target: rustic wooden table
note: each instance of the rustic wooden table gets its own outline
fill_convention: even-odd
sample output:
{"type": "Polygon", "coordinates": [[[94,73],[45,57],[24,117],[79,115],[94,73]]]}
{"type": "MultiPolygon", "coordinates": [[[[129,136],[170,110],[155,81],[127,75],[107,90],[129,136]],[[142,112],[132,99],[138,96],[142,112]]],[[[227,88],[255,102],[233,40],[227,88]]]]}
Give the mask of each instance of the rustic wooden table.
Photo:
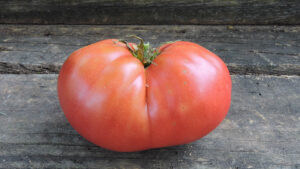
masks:
{"type": "MultiPolygon", "coordinates": [[[[0,13],[0,58],[0,168],[185,168],[232,168],[236,169],[247,168],[289,168],[293,169],[300,168],[300,26],[294,25],[277,26],[273,25],[256,26],[252,25],[140,25],[34,25],[31,24],[76,24],[76,18],[67,19],[77,8],[80,13],[84,13],[83,7],[91,7],[93,11],[88,11],[89,21],[78,17],[78,24],[113,24],[126,22],[115,17],[113,13],[109,13],[98,20],[92,20],[100,16],[95,14],[98,8],[109,11],[116,8],[108,1],[103,1],[102,6],[87,3],[82,6],[75,3],[72,5],[64,3],[59,5],[44,1],[35,2],[40,9],[33,8],[25,0],[21,6],[19,1],[14,0],[6,3],[0,2],[5,7],[0,13]],[[90,143],[80,136],[69,124],[60,108],[56,92],[57,74],[63,62],[71,52],[81,47],[106,38],[123,38],[129,34],[135,34],[143,37],[157,47],[161,42],[175,40],[186,40],[198,43],[219,55],[225,62],[230,70],[233,83],[231,108],[226,118],[218,128],[205,137],[195,142],[184,145],[131,153],[119,153],[105,150],[90,143]],[[64,16],[59,11],[65,8],[70,13],[64,16]],[[28,25],[14,25],[18,23],[30,23],[28,25]],[[12,12],[19,9],[20,13],[12,12]],[[58,18],[54,20],[51,14],[58,18]]],[[[258,1],[231,1],[221,2],[226,7],[223,12],[224,20],[220,19],[222,15],[218,13],[213,17],[201,20],[202,15],[198,17],[194,15],[185,21],[186,13],[182,14],[181,24],[208,24],[213,23],[234,24],[299,24],[300,2],[292,1],[258,1]],[[252,5],[254,9],[243,15],[234,11],[230,13],[230,9],[242,9],[252,5]],[[277,18],[265,14],[272,11],[277,18]],[[258,21],[252,18],[257,15],[258,21]],[[254,15],[260,9],[264,9],[254,15]]],[[[144,6],[140,4],[141,9],[155,10],[164,15],[164,9],[175,15],[168,24],[172,24],[177,18],[172,8],[162,7],[152,1],[144,6]]],[[[201,1],[197,2],[193,1],[193,11],[201,7],[209,12],[205,7],[220,8],[219,1],[207,2],[201,1]]],[[[174,11],[189,8],[186,2],[177,0],[173,2],[174,11]]],[[[151,23],[158,24],[162,23],[166,17],[162,16],[161,20],[150,17],[145,20],[145,24],[151,23]]],[[[142,20],[137,18],[136,22],[127,20],[127,24],[143,24],[142,20]]],[[[121,13],[131,5],[123,2],[124,8],[118,8],[121,13]]],[[[134,15],[129,11],[128,16],[134,15]]]]}

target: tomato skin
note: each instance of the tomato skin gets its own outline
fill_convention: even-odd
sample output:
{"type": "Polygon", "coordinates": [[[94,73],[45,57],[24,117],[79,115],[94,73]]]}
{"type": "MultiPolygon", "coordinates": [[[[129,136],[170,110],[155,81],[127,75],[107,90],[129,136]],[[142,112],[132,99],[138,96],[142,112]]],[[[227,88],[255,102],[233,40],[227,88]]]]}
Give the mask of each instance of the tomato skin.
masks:
{"type": "Polygon", "coordinates": [[[195,43],[180,41],[160,47],[160,54],[146,70],[142,63],[132,55],[125,45],[112,39],[108,39],[82,48],[71,54],[62,67],[58,79],[58,95],[62,109],[71,125],[84,137],[90,141],[104,148],[116,151],[124,152],[137,151],[154,148],[183,144],[196,140],[204,136],[214,129],[225,117],[230,107],[231,93],[231,79],[227,68],[221,59],[211,52],[195,43]]]}

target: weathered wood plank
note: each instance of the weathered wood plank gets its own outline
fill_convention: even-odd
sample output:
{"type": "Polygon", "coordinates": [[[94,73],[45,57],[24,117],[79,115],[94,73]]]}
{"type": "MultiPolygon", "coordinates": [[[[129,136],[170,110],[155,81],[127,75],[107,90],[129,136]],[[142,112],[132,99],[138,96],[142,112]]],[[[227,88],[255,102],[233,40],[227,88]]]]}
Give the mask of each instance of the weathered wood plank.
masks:
{"type": "Polygon", "coordinates": [[[56,81],[57,75],[1,75],[0,76],[0,113],[0,151],[0,168],[124,168],[253,168],[295,168],[300,167],[300,76],[275,76],[233,75],[233,92],[231,108],[227,117],[217,129],[202,139],[190,144],[178,146],[132,153],[117,153],[102,149],[88,142],[76,133],[68,123],[61,110],[56,95],[56,81]]]}
{"type": "Polygon", "coordinates": [[[37,1],[25,0],[21,1],[17,0],[5,0],[0,2],[1,9],[0,12],[0,23],[37,24],[300,24],[300,4],[298,0],[212,0],[149,0],[145,1],[117,0],[92,0],[86,1],[70,0],[66,1],[54,0],[41,0],[37,1]]]}
{"type": "Polygon", "coordinates": [[[0,25],[0,73],[57,73],[60,67],[69,54],[79,48],[103,39],[110,38],[125,38],[126,35],[135,34],[144,37],[146,41],[149,41],[156,46],[165,41],[182,40],[192,41],[198,43],[219,55],[225,62],[228,66],[232,74],[262,74],[285,75],[300,75],[300,26],[190,26],[97,26],[69,26],[55,25],[49,26],[27,25],[0,25]]]}

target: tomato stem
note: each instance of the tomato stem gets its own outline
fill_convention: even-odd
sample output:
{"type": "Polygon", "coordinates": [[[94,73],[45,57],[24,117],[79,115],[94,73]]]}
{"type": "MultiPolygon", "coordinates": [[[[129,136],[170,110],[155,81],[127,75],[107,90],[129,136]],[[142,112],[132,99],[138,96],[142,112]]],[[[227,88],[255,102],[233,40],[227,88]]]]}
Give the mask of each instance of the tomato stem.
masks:
{"type": "Polygon", "coordinates": [[[145,68],[151,65],[152,64],[156,64],[152,61],[159,55],[159,53],[158,49],[150,47],[150,43],[145,43],[143,39],[135,35],[131,35],[127,37],[129,37],[137,39],[140,41],[139,45],[133,45],[133,47],[130,46],[126,40],[118,40],[121,42],[125,44],[128,49],[132,54],[135,57],[141,61],[145,68]]]}

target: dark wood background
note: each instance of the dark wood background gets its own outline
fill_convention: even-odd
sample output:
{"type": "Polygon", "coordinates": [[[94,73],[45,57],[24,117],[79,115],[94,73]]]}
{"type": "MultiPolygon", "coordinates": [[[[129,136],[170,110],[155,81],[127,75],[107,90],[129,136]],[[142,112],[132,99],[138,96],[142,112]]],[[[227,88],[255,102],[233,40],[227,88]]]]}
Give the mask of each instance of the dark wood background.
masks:
{"type": "Polygon", "coordinates": [[[142,1],[134,0],[85,0],[1,0],[0,5],[0,168],[118,168],[122,169],[141,168],[160,168],[239,169],[257,168],[266,169],[296,169],[300,167],[300,0],[292,0],[155,0],[142,1]],[[156,46],[166,41],[177,40],[185,40],[197,43],[211,50],[222,58],[229,68],[233,82],[231,107],[227,116],[218,128],[203,138],[190,144],[131,153],[119,153],[105,150],[85,140],[70,126],[60,108],[56,91],[57,76],[63,62],[74,50],[106,38],[124,38],[131,33],[142,37],[156,46]]]}
{"type": "Polygon", "coordinates": [[[283,25],[300,24],[300,5],[299,0],[88,0],[86,1],[74,0],[3,0],[0,3],[0,23],[31,24],[146,24],[150,25],[163,24],[214,24],[218,25],[223,24],[279,24],[283,25]]]}

